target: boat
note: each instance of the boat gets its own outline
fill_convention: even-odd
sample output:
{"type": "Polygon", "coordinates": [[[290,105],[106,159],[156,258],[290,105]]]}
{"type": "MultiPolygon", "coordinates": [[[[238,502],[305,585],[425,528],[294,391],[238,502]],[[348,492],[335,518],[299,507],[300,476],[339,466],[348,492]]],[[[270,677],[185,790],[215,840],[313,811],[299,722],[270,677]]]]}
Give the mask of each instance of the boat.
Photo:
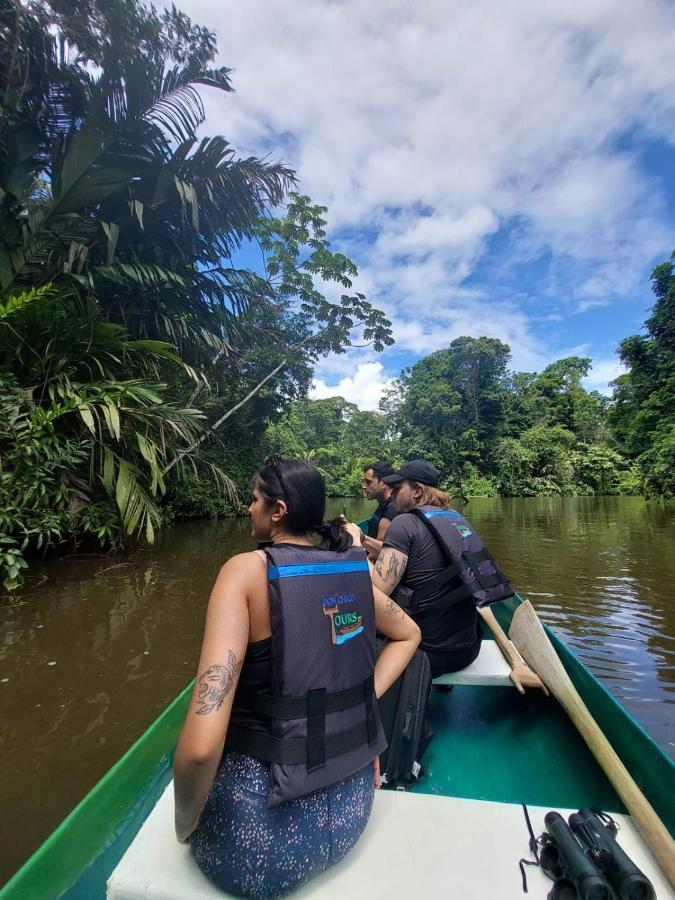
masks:
{"type": "MultiPolygon", "coordinates": [[[[548,810],[573,811],[586,806],[607,811],[623,824],[626,850],[652,880],[659,898],[673,896],[668,883],[627,816],[621,800],[558,702],[537,689],[520,695],[508,680],[509,669],[486,628],[484,649],[474,667],[438,680],[455,684],[451,691],[433,691],[428,713],[434,736],[424,758],[425,775],[408,792],[378,791],[372,819],[353,853],[300,891],[312,896],[407,897],[409,888],[418,887],[427,897],[492,898],[523,896],[518,858],[531,858],[523,805],[528,809],[537,835],[543,830],[543,814],[548,810]],[[423,867],[425,882],[421,886],[415,866],[423,867]],[[403,840],[399,829],[409,829],[403,840]]],[[[148,887],[110,890],[110,900],[135,897],[215,897],[223,894],[192,891],[175,883],[182,875],[173,871],[168,860],[197,869],[186,849],[172,839],[171,772],[174,747],[188,707],[192,685],[187,686],[0,890],[0,900],[104,900],[111,873],[120,872],[154,819],[163,818],[160,858],[172,891],[164,894],[148,887]]],[[[560,639],[547,628],[547,634],[576,690],[639,787],[671,834],[675,833],[675,764],[560,639]]],[[[506,631],[522,598],[518,595],[490,607],[506,631]]],[[[551,884],[539,870],[527,869],[531,897],[545,897],[551,884]]]]}

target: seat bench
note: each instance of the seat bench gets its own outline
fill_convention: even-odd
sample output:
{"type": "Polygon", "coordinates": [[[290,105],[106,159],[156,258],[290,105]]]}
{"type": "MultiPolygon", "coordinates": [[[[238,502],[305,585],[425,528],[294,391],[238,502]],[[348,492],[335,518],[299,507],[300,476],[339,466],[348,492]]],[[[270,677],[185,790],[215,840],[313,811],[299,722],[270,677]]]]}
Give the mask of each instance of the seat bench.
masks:
{"type": "MultiPolygon", "coordinates": [[[[465,900],[524,900],[518,863],[521,857],[529,858],[527,829],[521,805],[390,791],[378,791],[369,824],[354,850],[341,862],[314,879],[293,896],[300,898],[314,897],[326,900],[389,900],[423,895],[427,900],[456,897],[465,900]]],[[[187,846],[179,845],[174,838],[172,785],[169,785],[108,881],[107,900],[219,900],[226,896],[208,882],[196,865],[187,846]]],[[[658,897],[670,896],[669,890],[628,816],[617,816],[620,844],[652,880],[658,897]]],[[[527,868],[530,897],[545,897],[552,884],[539,869],[527,868]]],[[[528,807],[535,834],[543,832],[546,807],[528,807]]],[[[566,817],[570,811],[560,810],[566,817]]]]}
{"type": "Polygon", "coordinates": [[[513,686],[509,678],[511,669],[494,640],[483,640],[478,657],[467,667],[461,670],[439,676],[432,681],[436,685],[460,685],[513,686]]]}

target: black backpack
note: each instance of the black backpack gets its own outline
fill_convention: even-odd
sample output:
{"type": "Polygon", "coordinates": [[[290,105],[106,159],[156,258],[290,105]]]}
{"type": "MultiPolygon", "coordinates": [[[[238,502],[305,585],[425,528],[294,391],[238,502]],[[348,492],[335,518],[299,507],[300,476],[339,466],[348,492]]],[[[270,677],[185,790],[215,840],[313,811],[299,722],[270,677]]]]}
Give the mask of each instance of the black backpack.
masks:
{"type": "Polygon", "coordinates": [[[380,766],[382,785],[388,787],[405,787],[415,783],[424,771],[420,761],[433,735],[427,720],[427,708],[432,686],[431,669],[427,654],[418,649],[404,672],[379,701],[380,715],[389,747],[380,755],[380,766]]]}

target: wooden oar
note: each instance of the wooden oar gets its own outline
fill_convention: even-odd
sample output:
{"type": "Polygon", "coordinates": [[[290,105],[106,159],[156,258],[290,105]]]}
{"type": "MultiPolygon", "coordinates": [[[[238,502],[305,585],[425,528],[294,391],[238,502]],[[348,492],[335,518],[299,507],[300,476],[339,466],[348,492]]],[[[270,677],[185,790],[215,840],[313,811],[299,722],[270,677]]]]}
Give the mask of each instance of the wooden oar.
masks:
{"type": "Polygon", "coordinates": [[[548,697],[549,692],[537,674],[531,670],[513,643],[504,632],[491,609],[487,607],[477,607],[478,613],[491,631],[504,657],[511,668],[509,678],[520,693],[524,695],[526,687],[542,689],[548,697]]]}
{"type": "Polygon", "coordinates": [[[541,678],[556,699],[561,703],[625,805],[642,834],[646,842],[671,884],[675,889],[675,844],[664,824],[657,815],[591,715],[566,672],[534,609],[529,601],[525,601],[515,611],[508,635],[530,666],[541,678]]]}

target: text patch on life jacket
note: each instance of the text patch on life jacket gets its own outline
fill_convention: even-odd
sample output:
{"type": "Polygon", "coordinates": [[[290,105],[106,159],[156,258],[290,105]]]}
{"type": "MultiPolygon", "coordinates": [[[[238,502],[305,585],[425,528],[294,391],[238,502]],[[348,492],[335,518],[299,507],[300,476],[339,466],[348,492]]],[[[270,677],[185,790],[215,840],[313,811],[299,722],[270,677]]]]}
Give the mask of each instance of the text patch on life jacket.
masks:
{"type": "Polygon", "coordinates": [[[376,658],[374,600],[366,556],[360,547],[341,553],[288,546],[266,547],[272,639],[272,693],[237,691],[234,703],[269,719],[271,728],[265,732],[234,726],[229,729],[225,746],[270,762],[271,786],[267,805],[274,806],[330,786],[362,769],[386,747],[374,692],[373,673],[376,658]]]}
{"type": "Polygon", "coordinates": [[[468,521],[456,510],[422,505],[412,510],[432,532],[443,549],[449,564],[439,575],[413,593],[412,604],[417,603],[444,587],[449,588],[444,596],[444,604],[454,604],[471,597],[477,606],[485,606],[514,595],[512,587],[485,546],[468,521]]]}

